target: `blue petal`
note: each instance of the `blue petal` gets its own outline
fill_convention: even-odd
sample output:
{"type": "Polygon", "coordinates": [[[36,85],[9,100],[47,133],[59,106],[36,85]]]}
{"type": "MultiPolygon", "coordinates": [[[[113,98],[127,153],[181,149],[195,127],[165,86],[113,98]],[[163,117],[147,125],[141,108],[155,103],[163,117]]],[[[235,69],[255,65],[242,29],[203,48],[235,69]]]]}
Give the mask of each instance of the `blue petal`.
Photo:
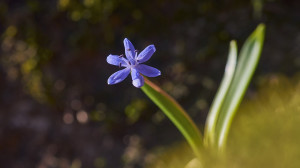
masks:
{"type": "Polygon", "coordinates": [[[150,59],[153,54],[156,50],[155,46],[154,45],[150,45],[148,46],[138,55],[137,60],[140,64],[141,63],[145,62],[150,59]]]}
{"type": "Polygon", "coordinates": [[[125,58],[121,58],[117,55],[111,55],[111,54],[106,58],[108,59],[106,59],[109,64],[113,65],[120,66],[120,63],[122,67],[127,67],[128,63],[127,65],[126,60],[125,58]]]}
{"type": "Polygon", "coordinates": [[[123,42],[124,43],[125,53],[126,56],[129,61],[133,64],[134,64],[135,60],[134,62],[135,54],[135,49],[132,43],[126,38],[125,38],[123,42]]]}
{"type": "Polygon", "coordinates": [[[131,73],[132,79],[132,83],[135,87],[139,88],[143,86],[144,84],[144,79],[142,75],[140,75],[140,73],[134,68],[132,68],[131,73]]]}
{"type": "Polygon", "coordinates": [[[109,85],[116,84],[122,81],[128,76],[130,72],[130,68],[126,68],[122,70],[120,70],[118,71],[113,74],[109,77],[107,82],[108,82],[109,85]]]}
{"type": "Polygon", "coordinates": [[[140,64],[136,66],[136,69],[141,73],[146,76],[151,77],[156,77],[162,74],[161,73],[158,69],[157,69],[150,66],[144,65],[145,64],[140,64]]]}

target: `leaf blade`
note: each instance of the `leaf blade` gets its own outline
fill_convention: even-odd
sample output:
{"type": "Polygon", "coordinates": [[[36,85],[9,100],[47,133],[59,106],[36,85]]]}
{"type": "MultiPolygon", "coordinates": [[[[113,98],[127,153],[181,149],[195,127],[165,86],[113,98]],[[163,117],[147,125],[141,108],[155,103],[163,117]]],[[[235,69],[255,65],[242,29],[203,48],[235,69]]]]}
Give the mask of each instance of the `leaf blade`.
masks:
{"type": "Polygon", "coordinates": [[[237,54],[237,46],[236,41],[231,41],[230,44],[230,48],[227,61],[225,70],[224,75],[219,88],[211,106],[206,122],[204,136],[204,142],[207,148],[208,147],[213,147],[216,141],[216,137],[215,130],[219,113],[229,88],[233,78],[236,66],[237,54]]]}
{"type": "Polygon", "coordinates": [[[235,74],[233,78],[232,83],[229,89],[225,99],[224,104],[221,109],[220,115],[217,123],[216,130],[218,142],[217,143],[219,150],[224,150],[228,134],[233,118],[242,99],[244,95],[258,63],[259,57],[260,57],[263,45],[264,37],[265,26],[261,23],[256,29],[250,36],[246,41],[241,50],[240,57],[237,66],[235,74]]]}

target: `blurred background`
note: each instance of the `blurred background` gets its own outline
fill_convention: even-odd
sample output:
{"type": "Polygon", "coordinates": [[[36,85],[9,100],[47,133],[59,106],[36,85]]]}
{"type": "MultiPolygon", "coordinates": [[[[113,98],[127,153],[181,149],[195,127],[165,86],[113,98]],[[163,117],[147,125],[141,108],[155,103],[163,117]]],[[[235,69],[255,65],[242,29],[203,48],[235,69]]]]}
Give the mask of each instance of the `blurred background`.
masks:
{"type": "Polygon", "coordinates": [[[107,78],[119,68],[106,63],[106,57],[110,54],[124,54],[123,39],[127,36],[140,52],[149,44],[155,44],[157,51],[146,64],[161,69],[162,76],[151,79],[181,103],[202,130],[208,110],[223,74],[230,40],[237,39],[239,48],[259,23],[266,23],[266,35],[263,53],[256,72],[246,95],[247,100],[254,95],[264,79],[279,74],[292,77],[300,68],[300,0],[255,0],[249,1],[173,0],[134,1],[122,0],[0,0],[0,6],[0,82],[0,167],[19,168],[79,168],[83,167],[96,168],[112,167],[141,168],[151,162],[168,147],[183,141],[183,137],[157,107],[138,89],[133,87],[129,78],[117,85],[107,86],[107,78]]]}

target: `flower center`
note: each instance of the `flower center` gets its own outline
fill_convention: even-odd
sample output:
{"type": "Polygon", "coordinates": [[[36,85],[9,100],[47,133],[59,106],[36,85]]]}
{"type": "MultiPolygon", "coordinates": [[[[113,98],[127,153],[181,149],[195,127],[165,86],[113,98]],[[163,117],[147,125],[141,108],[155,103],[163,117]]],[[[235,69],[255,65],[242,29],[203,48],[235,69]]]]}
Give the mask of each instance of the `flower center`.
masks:
{"type": "Polygon", "coordinates": [[[129,61],[130,68],[135,68],[139,63],[137,59],[138,55],[138,50],[135,50],[134,62],[132,63],[129,61]]]}

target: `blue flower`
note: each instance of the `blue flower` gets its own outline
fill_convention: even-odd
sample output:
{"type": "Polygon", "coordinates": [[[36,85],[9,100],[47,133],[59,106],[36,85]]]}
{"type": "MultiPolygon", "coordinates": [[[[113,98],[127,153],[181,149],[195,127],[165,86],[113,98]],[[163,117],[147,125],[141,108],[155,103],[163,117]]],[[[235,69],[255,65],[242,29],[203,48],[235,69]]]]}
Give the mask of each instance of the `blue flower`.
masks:
{"type": "Polygon", "coordinates": [[[116,84],[124,80],[129,74],[131,71],[132,83],[133,85],[138,88],[142,87],[144,84],[144,79],[142,75],[144,75],[150,77],[155,77],[161,75],[161,73],[158,69],[142,64],[143,63],[149,60],[153,54],[156,50],[154,45],[150,45],[146,47],[143,51],[138,54],[138,52],[127,38],[125,38],[124,41],[125,52],[126,58],[124,58],[123,54],[121,55],[111,55],[111,54],[107,57],[107,61],[109,64],[121,67],[125,67],[125,68],[116,72],[109,77],[107,81],[109,85],[116,84]]]}

